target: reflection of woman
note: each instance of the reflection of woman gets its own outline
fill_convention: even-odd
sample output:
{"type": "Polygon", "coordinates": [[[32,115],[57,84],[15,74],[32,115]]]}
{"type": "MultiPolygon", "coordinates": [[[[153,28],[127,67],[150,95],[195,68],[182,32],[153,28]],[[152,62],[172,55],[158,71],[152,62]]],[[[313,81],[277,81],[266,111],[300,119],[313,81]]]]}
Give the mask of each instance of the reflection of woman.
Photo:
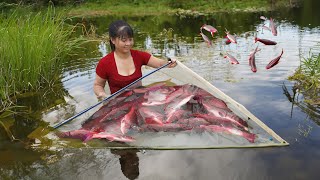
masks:
{"type": "Polygon", "coordinates": [[[139,175],[139,159],[136,153],[139,151],[137,150],[111,150],[111,154],[115,154],[120,156],[119,160],[121,167],[121,169],[123,173],[127,178],[131,180],[136,179],[139,175]]]}
{"type": "MultiPolygon", "coordinates": [[[[156,68],[160,67],[168,62],[168,61],[157,58],[146,52],[135,50],[132,49],[134,43],[133,36],[133,31],[129,24],[121,20],[113,22],[109,25],[109,30],[110,44],[112,51],[100,60],[96,68],[96,77],[94,83],[94,91],[98,99],[104,99],[107,95],[104,89],[106,82],[108,82],[111,93],[113,93],[119,90],[142,76],[141,67],[145,65],[156,68]]],[[[177,65],[174,59],[173,62],[167,67],[173,67],[177,65]]]]}

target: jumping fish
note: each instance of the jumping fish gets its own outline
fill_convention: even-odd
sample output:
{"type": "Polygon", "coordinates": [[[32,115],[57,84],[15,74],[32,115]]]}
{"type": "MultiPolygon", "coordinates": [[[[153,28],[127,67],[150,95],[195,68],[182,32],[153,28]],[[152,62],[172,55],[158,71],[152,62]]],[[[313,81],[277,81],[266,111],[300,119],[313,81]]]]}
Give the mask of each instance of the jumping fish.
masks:
{"type": "Polygon", "coordinates": [[[206,34],[201,33],[200,34],[205,42],[206,42],[208,46],[211,46],[212,44],[211,40],[205,35],[206,34]]]}
{"type": "Polygon", "coordinates": [[[228,39],[233,43],[237,43],[237,41],[235,37],[229,33],[230,32],[226,30],[226,32],[225,32],[227,36],[228,39]]]}
{"type": "Polygon", "coordinates": [[[210,32],[212,37],[215,35],[213,34],[217,32],[217,29],[210,25],[204,24],[200,29],[200,30],[202,34],[202,29],[204,29],[209,32],[210,32]]]}
{"type": "Polygon", "coordinates": [[[271,68],[277,64],[278,64],[281,57],[283,53],[283,48],[281,54],[274,59],[270,61],[268,65],[267,64],[266,69],[270,69],[271,68]]]}
{"type": "Polygon", "coordinates": [[[257,70],[255,62],[255,55],[258,50],[259,52],[258,47],[258,45],[255,50],[254,49],[254,53],[253,51],[249,56],[249,66],[251,66],[252,73],[253,71],[255,73],[257,70]]]}
{"type": "Polygon", "coordinates": [[[260,16],[260,19],[262,20],[266,20],[268,19],[264,16],[260,16]]]}
{"type": "Polygon", "coordinates": [[[276,45],[277,43],[277,42],[266,39],[262,39],[255,37],[255,43],[258,41],[266,45],[276,45]]]}
{"type": "Polygon", "coordinates": [[[269,26],[273,35],[276,36],[277,36],[277,31],[276,27],[272,18],[270,16],[269,26]]]}
{"type": "Polygon", "coordinates": [[[224,58],[228,58],[230,60],[231,64],[239,64],[239,63],[236,58],[231,55],[227,53],[226,54],[224,57],[224,58]]]}

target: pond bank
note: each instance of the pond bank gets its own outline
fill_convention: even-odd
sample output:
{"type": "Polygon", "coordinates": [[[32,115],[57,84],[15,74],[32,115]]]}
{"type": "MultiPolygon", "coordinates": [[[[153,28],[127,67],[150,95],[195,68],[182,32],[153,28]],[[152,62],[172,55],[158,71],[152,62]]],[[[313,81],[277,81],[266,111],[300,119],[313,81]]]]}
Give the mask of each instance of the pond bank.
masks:
{"type": "Polygon", "coordinates": [[[137,1],[122,0],[115,2],[111,1],[101,2],[90,2],[81,4],[81,5],[69,7],[63,7],[59,9],[64,10],[68,9],[70,16],[81,16],[85,17],[90,16],[100,16],[116,14],[117,15],[143,16],[150,15],[173,15],[177,14],[198,16],[199,15],[209,15],[213,13],[222,12],[249,12],[272,11],[281,8],[290,8],[297,7],[301,4],[299,0],[289,0],[269,1],[257,0],[253,1],[249,0],[241,0],[243,1],[232,0],[226,1],[226,0],[204,1],[206,0],[195,1],[190,1],[180,0],[176,1],[168,0],[153,1],[155,0],[147,1],[137,1]]]}

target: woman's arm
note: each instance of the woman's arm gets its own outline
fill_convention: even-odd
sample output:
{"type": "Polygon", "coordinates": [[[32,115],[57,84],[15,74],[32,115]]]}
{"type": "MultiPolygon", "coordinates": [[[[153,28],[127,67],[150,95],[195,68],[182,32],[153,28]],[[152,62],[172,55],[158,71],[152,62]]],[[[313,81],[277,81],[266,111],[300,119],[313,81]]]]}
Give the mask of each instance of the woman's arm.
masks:
{"type": "MultiPolygon", "coordinates": [[[[153,56],[151,56],[149,60],[147,65],[154,68],[158,68],[168,63],[168,60],[164,60],[159,58],[157,58],[153,56]]],[[[176,66],[177,64],[175,60],[173,59],[170,60],[174,61],[167,67],[171,68],[176,66]]]]}
{"type": "Polygon", "coordinates": [[[106,96],[107,98],[107,95],[104,89],[106,83],[106,79],[101,78],[101,77],[96,74],[96,75],[93,87],[94,91],[94,92],[99,100],[101,100],[105,98],[106,96]]]}

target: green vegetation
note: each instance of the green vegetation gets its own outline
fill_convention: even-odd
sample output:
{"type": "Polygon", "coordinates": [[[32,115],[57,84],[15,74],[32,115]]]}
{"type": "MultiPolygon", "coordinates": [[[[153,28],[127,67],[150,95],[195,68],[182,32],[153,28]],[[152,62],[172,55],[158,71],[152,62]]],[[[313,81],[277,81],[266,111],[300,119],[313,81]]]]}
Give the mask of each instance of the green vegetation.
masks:
{"type": "Polygon", "coordinates": [[[295,74],[289,77],[289,80],[292,80],[297,81],[297,88],[301,91],[305,98],[305,101],[310,104],[320,105],[320,54],[316,55],[311,54],[310,57],[302,59],[299,67],[295,73],[295,74]]]}
{"type": "Polygon", "coordinates": [[[58,5],[62,9],[66,8],[70,10],[70,16],[92,16],[116,14],[119,15],[148,15],[171,14],[197,15],[204,14],[209,14],[215,12],[242,11],[268,11],[275,8],[288,6],[291,7],[297,6],[301,0],[260,0],[199,0],[195,1],[187,0],[118,0],[114,1],[98,0],[30,0],[26,1],[18,0],[5,0],[3,1],[9,4],[31,4],[35,7],[45,6],[51,3],[57,7],[58,5]]]}
{"type": "Polygon", "coordinates": [[[0,16],[0,35],[1,39],[0,44],[0,70],[1,74],[0,79],[0,95],[1,101],[0,114],[7,110],[13,104],[11,100],[16,94],[31,91],[36,91],[44,87],[52,86],[59,78],[60,65],[65,58],[76,48],[78,48],[82,41],[80,37],[72,38],[72,34],[75,27],[66,24],[62,14],[57,14],[53,8],[49,7],[46,12],[30,13],[26,13],[27,9],[17,9],[14,13],[0,16]]]}
{"type": "MultiPolygon", "coordinates": [[[[114,14],[147,15],[170,14],[176,14],[174,13],[195,15],[202,14],[209,14],[214,12],[229,11],[266,11],[272,8],[280,6],[289,5],[293,6],[297,3],[291,3],[292,1],[286,0],[271,1],[259,0],[240,0],[200,0],[196,1],[184,0],[125,0],[109,1],[89,0],[79,6],[71,8],[70,15],[85,16],[90,16],[114,14]]],[[[293,1],[295,2],[299,1],[297,0],[293,1]]]]}

